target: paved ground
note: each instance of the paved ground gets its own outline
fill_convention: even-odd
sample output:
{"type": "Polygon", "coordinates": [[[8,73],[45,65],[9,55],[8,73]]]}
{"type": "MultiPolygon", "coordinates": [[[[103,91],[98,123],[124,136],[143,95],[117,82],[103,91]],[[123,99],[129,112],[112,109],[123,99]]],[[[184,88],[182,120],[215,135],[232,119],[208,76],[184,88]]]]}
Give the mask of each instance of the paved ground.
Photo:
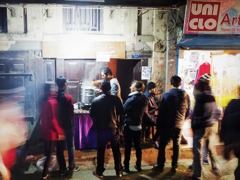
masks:
{"type": "MultiPolygon", "coordinates": [[[[156,149],[152,148],[150,144],[145,144],[143,148],[143,161],[142,165],[143,171],[137,172],[134,168],[135,160],[135,150],[132,150],[131,161],[130,167],[131,173],[128,174],[124,173],[121,179],[124,180],[132,179],[143,180],[156,179],[171,180],[182,180],[186,179],[186,175],[191,175],[191,171],[189,171],[188,167],[192,162],[192,151],[190,147],[186,145],[181,146],[181,151],[179,163],[179,167],[176,174],[170,174],[171,162],[171,146],[168,146],[167,153],[167,160],[165,168],[163,173],[160,173],[156,170],[152,169],[154,164],[156,164],[157,153],[156,149]]],[[[96,150],[86,150],[82,151],[76,151],[76,155],[77,163],[80,167],[80,172],[69,173],[62,177],[57,172],[52,172],[49,179],[64,180],[68,179],[85,180],[93,180],[98,179],[93,173],[96,167],[96,150]]],[[[217,146],[218,158],[220,165],[221,172],[221,176],[216,176],[212,173],[210,165],[203,165],[203,180],[234,180],[233,172],[237,164],[237,160],[234,158],[229,161],[224,160],[221,155],[222,146],[217,146]]],[[[106,152],[105,165],[104,179],[109,180],[120,179],[115,176],[115,172],[111,150],[109,148],[106,152]]],[[[41,173],[37,170],[36,165],[36,158],[30,165],[29,169],[25,173],[25,174],[17,177],[14,179],[25,180],[30,180],[41,179],[41,173]]],[[[41,156],[40,154],[37,158],[39,159],[41,156]]],[[[123,149],[120,150],[123,152],[123,149]]]]}
{"type": "MultiPolygon", "coordinates": [[[[135,161],[135,151],[133,148],[131,156],[130,169],[132,172],[128,174],[124,173],[121,179],[124,180],[134,179],[139,180],[153,180],[157,179],[164,180],[184,180],[186,175],[191,175],[191,171],[189,171],[188,166],[191,165],[193,156],[192,151],[192,141],[190,127],[189,123],[185,125],[185,129],[183,129],[183,133],[188,140],[188,145],[181,145],[180,150],[179,167],[176,174],[169,173],[171,166],[171,154],[172,156],[171,143],[167,146],[166,155],[167,161],[165,167],[164,172],[160,173],[155,170],[151,170],[156,163],[158,150],[154,148],[151,142],[147,142],[142,144],[143,149],[142,150],[143,154],[142,167],[143,171],[138,172],[134,169],[135,161]]],[[[57,173],[52,172],[49,179],[58,180],[65,180],[69,179],[76,180],[94,180],[99,179],[92,174],[96,167],[96,150],[90,150],[76,150],[76,161],[80,168],[80,172],[69,173],[62,177],[57,173]]],[[[210,165],[203,165],[203,180],[234,180],[234,176],[233,173],[236,167],[237,163],[237,159],[234,158],[229,161],[224,160],[221,154],[222,154],[223,146],[216,141],[216,146],[218,157],[219,165],[220,163],[221,176],[216,176],[212,173],[210,165]]],[[[29,169],[22,175],[13,179],[20,180],[34,180],[41,179],[41,173],[37,170],[36,166],[37,160],[43,156],[42,154],[38,154],[28,160],[30,163],[29,169]]],[[[107,149],[105,155],[105,166],[104,179],[111,180],[120,179],[115,176],[115,173],[112,153],[110,149],[107,149]]],[[[124,148],[121,148],[122,158],[123,161],[123,154],[124,148]]],[[[65,157],[67,157],[67,152],[65,152],[65,157]]]]}

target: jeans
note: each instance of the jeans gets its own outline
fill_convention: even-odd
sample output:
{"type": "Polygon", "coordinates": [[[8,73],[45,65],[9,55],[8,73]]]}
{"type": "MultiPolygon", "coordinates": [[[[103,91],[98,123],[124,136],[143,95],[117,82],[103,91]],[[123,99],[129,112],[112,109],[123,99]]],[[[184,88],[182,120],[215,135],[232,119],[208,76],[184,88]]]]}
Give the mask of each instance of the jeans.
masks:
{"type": "Polygon", "coordinates": [[[207,127],[203,129],[201,129],[193,130],[193,152],[194,156],[193,163],[193,177],[196,179],[201,179],[202,166],[201,163],[202,149],[204,141],[206,141],[206,145],[209,156],[211,161],[212,169],[217,169],[218,163],[216,157],[216,152],[214,144],[215,140],[215,134],[212,127],[207,127]]]}
{"type": "Polygon", "coordinates": [[[164,129],[162,133],[161,131],[160,140],[158,154],[157,163],[159,167],[163,169],[166,160],[165,155],[165,150],[167,145],[172,138],[173,144],[173,151],[172,162],[172,166],[173,168],[177,168],[178,166],[179,150],[179,146],[181,133],[181,129],[177,128],[172,128],[174,129],[164,129]]]}
{"type": "Polygon", "coordinates": [[[69,169],[73,169],[75,166],[75,156],[74,152],[75,154],[74,138],[74,130],[72,129],[66,129],[65,131],[66,141],[68,153],[69,169]]]}
{"type": "Polygon", "coordinates": [[[132,143],[133,141],[134,145],[136,152],[136,166],[141,167],[142,156],[141,141],[141,130],[135,131],[130,129],[129,126],[125,126],[124,129],[124,133],[125,149],[124,156],[125,154],[124,165],[127,170],[129,167],[130,156],[131,154],[132,143]]]}
{"type": "Polygon", "coordinates": [[[104,158],[106,146],[109,141],[110,141],[113,154],[116,173],[119,173],[122,169],[121,160],[120,147],[120,137],[118,133],[117,135],[117,130],[115,129],[100,129],[102,130],[97,130],[97,166],[96,171],[98,174],[102,174],[103,173],[105,169],[104,166],[104,158]]]}

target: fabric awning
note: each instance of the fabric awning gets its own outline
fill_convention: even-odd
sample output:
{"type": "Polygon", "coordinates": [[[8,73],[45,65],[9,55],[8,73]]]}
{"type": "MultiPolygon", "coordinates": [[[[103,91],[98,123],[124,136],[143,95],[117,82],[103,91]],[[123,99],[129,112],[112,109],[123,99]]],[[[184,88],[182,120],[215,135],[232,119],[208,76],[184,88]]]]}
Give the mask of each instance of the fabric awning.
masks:
{"type": "Polygon", "coordinates": [[[214,50],[225,49],[232,49],[230,50],[240,49],[240,36],[238,35],[195,35],[184,35],[183,37],[177,45],[178,48],[183,49],[210,49],[214,50]]]}

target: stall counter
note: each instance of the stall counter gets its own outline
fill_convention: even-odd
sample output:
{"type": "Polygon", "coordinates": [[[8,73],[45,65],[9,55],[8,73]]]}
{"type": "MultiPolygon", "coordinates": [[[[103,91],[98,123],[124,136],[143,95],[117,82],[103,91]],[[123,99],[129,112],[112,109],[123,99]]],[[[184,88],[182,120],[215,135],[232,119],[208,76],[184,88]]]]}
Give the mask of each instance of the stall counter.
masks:
{"type": "Polygon", "coordinates": [[[93,122],[89,114],[89,111],[83,110],[77,110],[79,111],[74,111],[75,125],[75,137],[74,135],[75,141],[75,148],[76,150],[89,149],[96,149],[97,145],[96,140],[96,130],[94,126],[93,127],[93,122]]]}

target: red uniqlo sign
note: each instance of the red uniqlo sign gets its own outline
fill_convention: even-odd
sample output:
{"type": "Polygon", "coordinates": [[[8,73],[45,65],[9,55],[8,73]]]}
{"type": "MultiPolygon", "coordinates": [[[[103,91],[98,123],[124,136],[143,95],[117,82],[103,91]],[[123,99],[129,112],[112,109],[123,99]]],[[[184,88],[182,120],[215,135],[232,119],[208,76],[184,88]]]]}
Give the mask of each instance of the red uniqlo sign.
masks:
{"type": "Polygon", "coordinates": [[[186,14],[184,24],[184,34],[240,34],[240,0],[188,0],[187,3],[186,14]]]}
{"type": "Polygon", "coordinates": [[[189,19],[188,30],[191,31],[216,31],[217,29],[219,18],[220,2],[206,2],[192,1],[190,5],[190,10],[189,19]]]}

